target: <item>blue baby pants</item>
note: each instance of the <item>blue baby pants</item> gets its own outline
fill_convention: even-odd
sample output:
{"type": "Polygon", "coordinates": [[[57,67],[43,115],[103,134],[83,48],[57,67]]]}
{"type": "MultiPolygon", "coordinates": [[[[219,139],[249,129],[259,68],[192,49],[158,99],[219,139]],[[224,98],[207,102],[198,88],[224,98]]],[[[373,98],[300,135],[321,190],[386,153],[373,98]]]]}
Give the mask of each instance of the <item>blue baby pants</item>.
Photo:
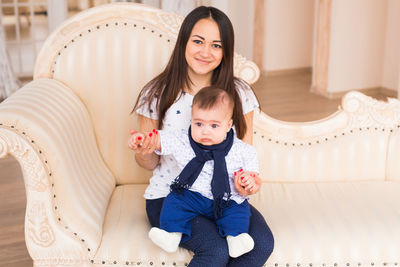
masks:
{"type": "MultiPolygon", "coordinates": [[[[184,242],[190,239],[191,233],[192,220],[199,215],[202,215],[213,220],[214,218],[213,200],[206,198],[199,193],[188,190],[184,190],[183,194],[172,192],[165,198],[160,218],[160,228],[168,232],[178,232],[183,233],[182,242],[184,242]]],[[[247,233],[249,229],[250,215],[250,208],[247,200],[238,205],[234,200],[229,200],[226,206],[222,211],[222,215],[217,219],[215,221],[221,236],[231,235],[232,236],[236,236],[242,233],[247,233]]]]}

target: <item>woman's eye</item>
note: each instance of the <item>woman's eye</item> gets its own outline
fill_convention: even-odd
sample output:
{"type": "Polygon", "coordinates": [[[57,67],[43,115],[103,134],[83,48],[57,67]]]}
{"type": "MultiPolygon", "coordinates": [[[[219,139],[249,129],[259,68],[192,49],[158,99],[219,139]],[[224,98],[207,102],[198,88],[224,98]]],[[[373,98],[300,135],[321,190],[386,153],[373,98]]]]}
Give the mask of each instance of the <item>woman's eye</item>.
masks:
{"type": "Polygon", "coordinates": [[[219,44],[213,44],[214,49],[215,48],[218,48],[219,49],[223,47],[219,44]]]}
{"type": "Polygon", "coordinates": [[[202,41],[197,39],[193,40],[193,42],[197,44],[202,44],[202,41]]]}
{"type": "Polygon", "coordinates": [[[213,128],[217,128],[219,126],[216,124],[212,124],[211,127],[213,128]]]}

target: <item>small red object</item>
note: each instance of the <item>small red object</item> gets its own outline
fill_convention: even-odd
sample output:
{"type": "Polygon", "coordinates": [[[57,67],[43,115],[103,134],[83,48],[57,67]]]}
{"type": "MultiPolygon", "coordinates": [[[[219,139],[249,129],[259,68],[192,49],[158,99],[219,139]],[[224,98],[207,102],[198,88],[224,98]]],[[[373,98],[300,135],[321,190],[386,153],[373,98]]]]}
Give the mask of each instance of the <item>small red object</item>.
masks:
{"type": "Polygon", "coordinates": [[[141,140],[143,138],[140,136],[136,138],[139,140],[141,140]]]}
{"type": "Polygon", "coordinates": [[[152,135],[152,133],[149,133],[149,137],[153,136],[152,135]]]}
{"type": "Polygon", "coordinates": [[[243,170],[242,167],[239,171],[240,172],[244,171],[243,170]]]}
{"type": "Polygon", "coordinates": [[[156,130],[154,129],[151,131],[154,133],[156,133],[156,130]]]}
{"type": "Polygon", "coordinates": [[[158,132],[157,129],[155,133],[158,135],[158,132]]]}
{"type": "Polygon", "coordinates": [[[241,180],[245,179],[243,178],[245,177],[241,177],[241,180]]]}
{"type": "Polygon", "coordinates": [[[237,173],[238,172],[234,172],[235,177],[237,173]]]}

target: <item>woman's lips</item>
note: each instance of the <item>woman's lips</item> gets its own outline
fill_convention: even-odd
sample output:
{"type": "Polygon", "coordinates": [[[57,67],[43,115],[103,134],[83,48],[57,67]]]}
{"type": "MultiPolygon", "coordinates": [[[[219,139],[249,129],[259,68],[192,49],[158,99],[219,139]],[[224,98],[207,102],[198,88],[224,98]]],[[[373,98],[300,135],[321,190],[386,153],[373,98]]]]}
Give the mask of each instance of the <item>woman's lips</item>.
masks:
{"type": "Polygon", "coordinates": [[[196,58],[197,61],[202,64],[208,64],[212,61],[204,60],[200,59],[196,58]]]}

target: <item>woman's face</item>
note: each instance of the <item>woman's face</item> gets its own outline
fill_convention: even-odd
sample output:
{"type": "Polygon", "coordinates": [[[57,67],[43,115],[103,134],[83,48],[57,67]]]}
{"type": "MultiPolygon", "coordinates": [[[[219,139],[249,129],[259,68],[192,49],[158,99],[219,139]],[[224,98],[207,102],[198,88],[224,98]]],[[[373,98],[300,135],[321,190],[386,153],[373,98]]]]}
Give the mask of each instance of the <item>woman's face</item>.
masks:
{"type": "Polygon", "coordinates": [[[198,21],[194,26],[186,46],[185,56],[188,66],[188,70],[189,74],[202,75],[210,74],[214,69],[218,67],[221,62],[223,55],[222,43],[218,26],[216,22],[210,18],[206,18],[198,21]]]}

